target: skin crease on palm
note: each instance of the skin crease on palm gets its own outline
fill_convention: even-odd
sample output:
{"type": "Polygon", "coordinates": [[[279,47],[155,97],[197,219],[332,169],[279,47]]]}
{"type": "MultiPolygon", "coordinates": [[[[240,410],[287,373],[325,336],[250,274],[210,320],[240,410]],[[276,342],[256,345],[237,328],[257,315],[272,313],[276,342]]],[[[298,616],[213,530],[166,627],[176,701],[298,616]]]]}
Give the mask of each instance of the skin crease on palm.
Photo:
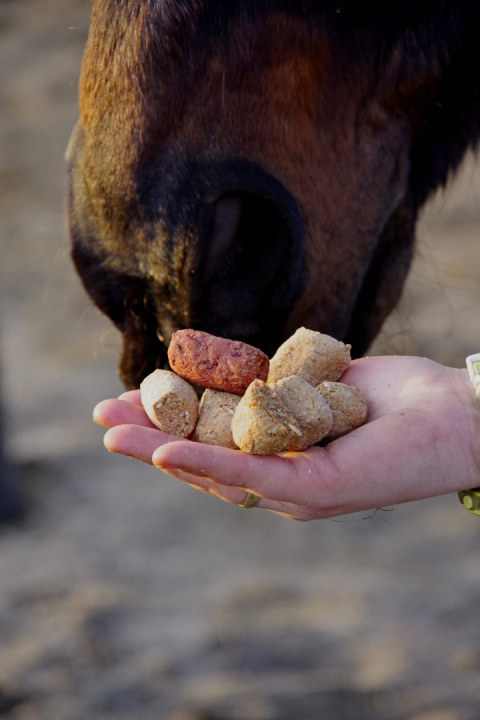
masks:
{"type": "Polygon", "coordinates": [[[247,491],[260,496],[258,507],[301,521],[332,517],[435,496],[477,486],[480,478],[480,414],[475,395],[466,371],[442,366],[425,358],[405,357],[370,357],[353,361],[340,381],[359,387],[368,402],[369,416],[365,425],[324,447],[314,447],[301,453],[284,453],[278,456],[257,456],[230,449],[200,444],[163,433],[151,424],[141,404],[139,391],[130,391],[115,399],[102,401],[94,410],[94,421],[109,428],[104,440],[107,449],[156,466],[175,478],[225,501],[239,505],[245,501],[247,491]]]}

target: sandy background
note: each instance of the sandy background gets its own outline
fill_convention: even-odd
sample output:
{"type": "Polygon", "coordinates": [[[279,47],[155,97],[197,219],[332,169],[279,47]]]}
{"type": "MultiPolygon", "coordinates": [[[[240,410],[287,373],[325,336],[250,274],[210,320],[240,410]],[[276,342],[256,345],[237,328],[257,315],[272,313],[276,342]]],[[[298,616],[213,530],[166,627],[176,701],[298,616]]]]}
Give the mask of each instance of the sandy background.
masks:
{"type": "MultiPolygon", "coordinates": [[[[88,0],[0,0],[0,336],[9,453],[16,464],[28,506],[22,524],[0,529],[0,717],[15,720],[351,720],[478,720],[480,703],[480,521],[463,512],[455,495],[343,520],[300,525],[259,511],[249,513],[199,494],[155,471],[103,451],[102,431],[90,421],[95,402],[122,391],[115,374],[119,342],[115,332],[86,299],[69,262],[64,215],[64,151],[77,114],[76,86],[89,15],[88,0]]],[[[466,354],[480,350],[480,170],[470,158],[450,192],[438,198],[421,221],[418,257],[403,300],[376,345],[375,352],[419,353],[460,368],[466,354]]]]}

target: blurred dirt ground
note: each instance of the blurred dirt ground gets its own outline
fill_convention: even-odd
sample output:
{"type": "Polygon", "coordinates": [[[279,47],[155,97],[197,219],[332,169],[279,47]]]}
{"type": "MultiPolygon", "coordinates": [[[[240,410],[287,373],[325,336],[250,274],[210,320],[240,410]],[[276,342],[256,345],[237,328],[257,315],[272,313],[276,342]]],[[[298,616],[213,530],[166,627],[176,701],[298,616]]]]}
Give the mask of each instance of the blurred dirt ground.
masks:
{"type": "MultiPolygon", "coordinates": [[[[115,374],[119,342],[115,332],[86,299],[70,265],[64,222],[64,151],[77,114],[76,86],[89,15],[88,0],[1,0],[0,9],[0,243],[2,394],[7,414],[8,447],[29,505],[23,523],[0,530],[0,717],[15,720],[129,720],[478,720],[480,703],[480,521],[466,514],[453,496],[338,520],[299,525],[259,511],[248,513],[190,490],[156,471],[103,451],[102,431],[90,421],[95,402],[122,391],[115,374]]],[[[431,206],[421,221],[418,255],[404,298],[372,352],[417,353],[459,367],[480,345],[480,169],[470,157],[455,184],[431,206]]]]}

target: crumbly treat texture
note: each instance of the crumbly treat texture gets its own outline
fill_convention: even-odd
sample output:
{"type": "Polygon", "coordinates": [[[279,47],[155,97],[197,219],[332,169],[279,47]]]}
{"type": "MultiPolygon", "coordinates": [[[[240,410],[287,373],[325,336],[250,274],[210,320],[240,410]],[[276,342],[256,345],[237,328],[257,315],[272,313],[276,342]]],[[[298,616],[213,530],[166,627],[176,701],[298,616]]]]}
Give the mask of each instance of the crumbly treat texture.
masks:
{"type": "Polygon", "coordinates": [[[205,332],[188,329],[174,332],[168,351],[169,362],[173,371],[193,384],[205,388],[231,393],[242,396],[251,382],[257,378],[263,380],[267,379],[269,367],[269,359],[262,351],[245,343],[217,337],[205,332]]]}
{"type": "Polygon", "coordinates": [[[151,422],[164,432],[181,437],[186,437],[192,433],[198,416],[198,399],[195,391],[191,385],[173,372],[166,370],[157,369],[143,380],[140,386],[142,404],[151,422]]]}
{"type": "Polygon", "coordinates": [[[287,449],[294,439],[301,436],[302,432],[295,417],[287,409],[270,386],[260,380],[254,380],[245,394],[241,399],[235,411],[232,423],[232,430],[233,438],[238,447],[245,452],[261,455],[277,454],[287,449]]]}
{"type": "Polygon", "coordinates": [[[221,446],[233,449],[239,449],[233,439],[231,427],[235,410],[240,400],[240,396],[229,393],[208,389],[206,389],[202,396],[200,403],[199,414],[198,420],[190,439],[205,444],[221,446]]]}
{"type": "Polygon", "coordinates": [[[336,381],[343,373],[351,361],[350,351],[351,347],[327,335],[301,327],[286,342],[281,345],[270,362],[270,368],[268,376],[268,383],[275,382],[285,377],[297,375],[314,387],[324,381],[336,381]]]}
{"type": "Polygon", "coordinates": [[[327,441],[334,440],[346,434],[365,423],[368,413],[367,403],[361,392],[358,388],[341,383],[327,381],[319,385],[317,389],[326,401],[331,409],[333,418],[333,425],[326,438],[327,441]]]}
{"type": "Polygon", "coordinates": [[[318,332],[301,328],[280,347],[271,361],[259,350],[247,344],[218,337],[194,329],[174,332],[168,353],[172,371],[156,370],[141,383],[142,403],[152,423],[165,432],[206,444],[221,446],[259,455],[269,455],[289,451],[300,452],[322,441],[331,441],[358,427],[366,421],[368,411],[366,401],[357,388],[336,382],[350,364],[350,346],[318,332]],[[196,392],[191,384],[206,388],[199,405],[196,392]]]}
{"type": "Polygon", "coordinates": [[[295,417],[302,434],[293,438],[287,448],[291,451],[302,451],[314,445],[327,436],[333,425],[332,410],[319,392],[299,376],[289,376],[269,386],[290,413],[295,417]]]}

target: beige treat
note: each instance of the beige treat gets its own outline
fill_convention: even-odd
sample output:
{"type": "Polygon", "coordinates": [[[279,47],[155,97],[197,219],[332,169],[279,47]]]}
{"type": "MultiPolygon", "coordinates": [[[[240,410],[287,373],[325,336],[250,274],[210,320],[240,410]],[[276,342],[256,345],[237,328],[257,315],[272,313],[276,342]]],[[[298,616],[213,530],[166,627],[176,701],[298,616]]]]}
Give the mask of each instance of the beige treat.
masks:
{"type": "Polygon", "coordinates": [[[198,416],[198,399],[195,391],[190,384],[171,371],[157,369],[143,380],[140,386],[142,403],[149,418],[158,428],[169,434],[186,437],[192,433],[198,416]]]}
{"type": "Polygon", "coordinates": [[[295,437],[301,437],[302,433],[294,416],[289,412],[270,386],[260,380],[254,380],[250,385],[236,408],[232,423],[232,432],[234,441],[240,449],[246,452],[261,455],[276,454],[287,449],[295,437]]]}
{"type": "Polygon", "coordinates": [[[341,376],[350,363],[350,345],[346,345],[327,335],[301,327],[286,342],[281,345],[270,362],[270,368],[267,382],[271,383],[292,375],[297,375],[315,387],[324,380],[335,381],[341,376]]]}
{"type": "Polygon", "coordinates": [[[333,425],[326,438],[327,441],[333,440],[346,434],[360,426],[366,421],[368,412],[367,402],[358,388],[341,383],[333,382],[324,382],[316,388],[325,399],[331,409],[333,417],[333,425]]]}
{"type": "Polygon", "coordinates": [[[287,449],[291,451],[302,451],[314,445],[327,436],[333,425],[332,411],[321,394],[307,382],[298,376],[292,376],[282,379],[270,386],[287,409],[295,417],[302,435],[293,437],[287,449]]]}
{"type": "Polygon", "coordinates": [[[234,449],[238,449],[233,439],[231,427],[233,416],[236,408],[240,400],[240,396],[225,392],[206,389],[200,401],[199,416],[196,426],[190,439],[199,442],[211,445],[221,446],[234,449]]]}

